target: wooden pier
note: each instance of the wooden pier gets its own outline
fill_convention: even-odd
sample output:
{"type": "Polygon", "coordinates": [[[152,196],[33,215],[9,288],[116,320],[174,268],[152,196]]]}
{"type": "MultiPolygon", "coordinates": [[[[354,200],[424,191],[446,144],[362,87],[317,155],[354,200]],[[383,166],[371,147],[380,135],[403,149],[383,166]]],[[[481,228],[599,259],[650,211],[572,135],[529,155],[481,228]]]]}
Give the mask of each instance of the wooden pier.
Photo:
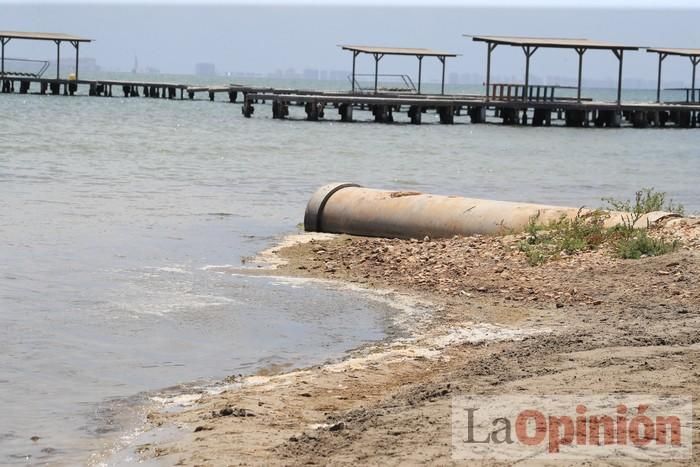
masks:
{"type": "Polygon", "coordinates": [[[269,116],[275,119],[289,118],[289,106],[303,107],[308,121],[335,119],[344,122],[352,122],[356,111],[367,111],[371,113],[370,120],[380,123],[394,123],[396,115],[404,111],[410,124],[421,124],[428,113],[436,114],[435,121],[443,124],[462,123],[502,123],[508,125],[550,126],[558,124],[571,127],[612,127],[632,126],[637,128],[670,127],[692,128],[700,125],[700,102],[693,102],[691,98],[681,102],[619,103],[552,96],[551,86],[544,87],[532,86],[529,90],[530,97],[524,101],[521,96],[524,86],[520,84],[503,84],[504,88],[511,87],[513,91],[511,95],[498,93],[489,97],[471,94],[416,94],[380,92],[368,95],[349,92],[291,89],[238,85],[195,86],[181,83],[151,82],[120,80],[77,80],[41,78],[11,77],[2,80],[2,92],[7,93],[65,95],[70,96],[78,94],[90,96],[131,98],[138,97],[185,100],[201,99],[216,100],[216,95],[223,94],[229,103],[242,102],[242,115],[250,119],[261,104],[270,107],[269,116]],[[328,109],[333,109],[337,116],[333,118],[328,109]]]}
{"type": "Polygon", "coordinates": [[[260,104],[270,108],[270,117],[274,119],[290,119],[290,106],[303,107],[303,113],[295,112],[292,118],[301,118],[309,121],[334,120],[349,122],[359,120],[389,123],[401,120],[413,124],[422,124],[426,114],[433,114],[433,121],[443,124],[466,123],[498,123],[514,125],[618,128],[624,126],[639,128],[662,127],[694,128],[700,125],[700,101],[696,100],[695,69],[700,60],[700,49],[647,49],[659,55],[657,102],[625,102],[621,100],[623,52],[639,48],[579,39],[551,39],[493,36],[473,36],[474,41],[485,42],[488,47],[485,95],[445,93],[445,72],[446,58],[458,55],[440,51],[372,46],[340,46],[353,54],[352,85],[350,91],[330,91],[276,88],[236,84],[203,86],[175,83],[129,80],[80,79],[78,73],[78,45],[91,40],[63,34],[0,32],[2,51],[0,70],[0,93],[67,95],[132,98],[140,97],[176,100],[193,100],[202,95],[214,102],[218,94],[224,94],[228,103],[242,102],[241,110],[244,117],[251,118],[260,104]],[[57,44],[57,64],[60,64],[60,45],[67,41],[75,47],[75,74],[61,79],[58,65],[55,79],[41,76],[46,66],[38,73],[5,70],[5,47],[11,39],[50,40],[57,44]],[[529,60],[539,48],[559,48],[574,49],[579,55],[578,85],[574,87],[533,84],[529,83],[529,60]],[[617,101],[606,102],[583,97],[581,88],[584,53],[589,49],[612,51],[619,60],[617,101]],[[662,102],[661,97],[661,62],[669,55],[690,57],[693,68],[692,87],[680,89],[686,93],[686,100],[678,102],[662,102]],[[415,56],[418,60],[418,86],[407,89],[384,89],[379,86],[379,62],[384,55],[415,56]],[[524,83],[490,83],[491,55],[498,45],[522,47],[526,58],[526,71],[524,83]],[[442,65],[441,93],[424,93],[421,87],[424,57],[436,57],[442,65]],[[361,53],[374,56],[374,89],[362,89],[356,81],[356,59],[361,53]],[[565,97],[556,93],[563,89],[576,90],[576,97],[565,97]],[[396,117],[405,112],[405,119],[396,117]]]}
{"type": "Polygon", "coordinates": [[[675,126],[685,128],[697,127],[697,117],[700,113],[700,103],[618,103],[587,100],[556,100],[488,99],[484,96],[436,95],[407,96],[403,95],[383,95],[361,96],[348,93],[302,93],[265,91],[245,93],[242,112],[245,117],[252,117],[255,111],[255,101],[270,102],[272,119],[283,119],[289,117],[289,106],[300,106],[304,108],[306,120],[315,121],[335,117],[327,116],[329,108],[337,111],[337,121],[352,122],[354,110],[370,111],[374,121],[380,123],[394,123],[397,113],[404,112],[411,124],[421,124],[425,113],[436,113],[435,120],[442,124],[456,124],[456,118],[464,117],[463,122],[472,124],[498,122],[508,125],[550,126],[556,121],[567,127],[602,127],[617,128],[628,125],[639,128],[675,126]]]}

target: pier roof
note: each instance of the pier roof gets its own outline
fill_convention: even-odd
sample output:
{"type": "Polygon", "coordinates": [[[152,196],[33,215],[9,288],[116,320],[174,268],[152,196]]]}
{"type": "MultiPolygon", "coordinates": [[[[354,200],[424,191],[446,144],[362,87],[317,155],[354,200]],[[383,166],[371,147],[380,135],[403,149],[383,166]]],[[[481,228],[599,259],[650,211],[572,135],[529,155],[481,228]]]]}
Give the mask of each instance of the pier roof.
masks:
{"type": "Polygon", "coordinates": [[[652,53],[657,53],[669,55],[685,56],[690,57],[700,57],[700,49],[680,48],[647,48],[647,52],[652,53]]]}
{"type": "Polygon", "coordinates": [[[451,53],[424,48],[412,48],[394,47],[374,46],[352,45],[339,45],[342,49],[362,53],[373,54],[396,55],[401,55],[431,57],[457,57],[458,54],[451,53]]]}
{"type": "Polygon", "coordinates": [[[615,50],[639,50],[638,46],[631,46],[614,43],[578,38],[554,38],[532,37],[508,36],[493,36],[471,35],[463,35],[466,37],[470,37],[475,41],[514,46],[526,46],[546,48],[594,49],[615,50]]]}
{"type": "Polygon", "coordinates": [[[16,39],[39,40],[55,41],[78,42],[92,42],[92,39],[85,38],[73,35],[61,33],[39,32],[13,31],[0,31],[0,38],[7,39],[16,39]]]}

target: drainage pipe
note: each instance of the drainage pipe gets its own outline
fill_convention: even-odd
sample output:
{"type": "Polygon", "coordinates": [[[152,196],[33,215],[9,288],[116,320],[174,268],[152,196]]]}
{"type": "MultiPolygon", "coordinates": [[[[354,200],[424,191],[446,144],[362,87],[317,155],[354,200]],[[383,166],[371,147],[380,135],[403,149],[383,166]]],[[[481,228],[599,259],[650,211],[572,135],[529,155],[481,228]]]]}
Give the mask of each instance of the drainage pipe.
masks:
{"type": "MultiPolygon", "coordinates": [[[[538,216],[537,223],[544,224],[562,217],[573,218],[581,211],[576,208],[436,195],[402,191],[389,191],[365,188],[351,183],[334,183],[322,187],[314,193],[307,205],[304,222],[305,230],[315,232],[344,233],[353,235],[398,238],[440,238],[478,234],[495,235],[524,231],[533,216],[538,216]]],[[[671,217],[679,217],[665,212],[654,212],[645,215],[636,223],[636,227],[645,227],[671,217]]],[[[611,211],[605,222],[606,227],[622,224],[630,214],[611,211]]],[[[594,210],[584,209],[582,213],[589,213],[594,210]]]]}

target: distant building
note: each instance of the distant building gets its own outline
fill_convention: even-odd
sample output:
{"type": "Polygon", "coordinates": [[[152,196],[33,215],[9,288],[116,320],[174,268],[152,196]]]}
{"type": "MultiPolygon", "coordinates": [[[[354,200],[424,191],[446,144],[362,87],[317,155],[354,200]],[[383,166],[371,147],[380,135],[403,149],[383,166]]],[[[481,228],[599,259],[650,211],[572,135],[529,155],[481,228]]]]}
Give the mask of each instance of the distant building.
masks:
{"type": "Polygon", "coordinates": [[[331,70],[329,73],[329,79],[333,81],[346,81],[350,72],[346,71],[338,70],[331,70]]]}
{"type": "Polygon", "coordinates": [[[216,76],[216,69],[214,63],[209,63],[204,62],[195,64],[195,74],[199,76],[216,76]]]}
{"type": "Polygon", "coordinates": [[[291,67],[284,71],[283,77],[286,79],[296,79],[300,77],[300,75],[296,72],[295,68],[291,67]]]}
{"type": "Polygon", "coordinates": [[[303,78],[306,80],[318,80],[319,78],[319,70],[315,69],[304,69],[303,72],[303,78]]]}

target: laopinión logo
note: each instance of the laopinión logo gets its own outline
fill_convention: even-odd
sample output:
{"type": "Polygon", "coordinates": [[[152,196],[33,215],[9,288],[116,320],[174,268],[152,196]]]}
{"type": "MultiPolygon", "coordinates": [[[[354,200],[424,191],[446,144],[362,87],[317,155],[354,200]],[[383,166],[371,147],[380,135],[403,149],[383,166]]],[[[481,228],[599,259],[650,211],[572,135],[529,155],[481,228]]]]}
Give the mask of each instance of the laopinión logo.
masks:
{"type": "Polygon", "coordinates": [[[478,459],[513,460],[534,459],[589,460],[603,458],[625,458],[636,461],[647,460],[688,459],[692,456],[692,397],[677,396],[598,394],[581,396],[571,395],[528,396],[524,395],[480,396],[454,396],[452,402],[452,455],[455,460],[478,459]]]}

